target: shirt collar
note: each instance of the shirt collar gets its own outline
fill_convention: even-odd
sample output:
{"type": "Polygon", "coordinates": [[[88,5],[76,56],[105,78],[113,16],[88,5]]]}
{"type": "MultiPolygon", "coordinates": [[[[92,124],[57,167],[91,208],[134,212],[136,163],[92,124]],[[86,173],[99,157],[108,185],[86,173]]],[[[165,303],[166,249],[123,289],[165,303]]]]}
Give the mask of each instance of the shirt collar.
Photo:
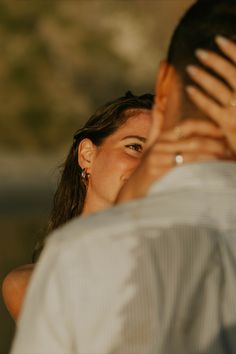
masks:
{"type": "Polygon", "coordinates": [[[224,161],[209,161],[205,162],[186,164],[175,168],[169,172],[166,176],[159,180],[154,183],[149,190],[149,194],[153,194],[158,193],[186,188],[197,189],[199,188],[216,189],[236,188],[236,163],[232,162],[224,161]]]}

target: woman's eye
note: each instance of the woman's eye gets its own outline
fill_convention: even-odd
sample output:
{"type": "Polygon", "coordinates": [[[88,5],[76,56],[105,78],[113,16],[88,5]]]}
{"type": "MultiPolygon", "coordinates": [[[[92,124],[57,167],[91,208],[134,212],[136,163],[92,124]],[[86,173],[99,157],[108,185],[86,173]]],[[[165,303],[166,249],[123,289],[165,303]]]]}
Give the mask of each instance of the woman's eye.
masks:
{"type": "Polygon", "coordinates": [[[142,145],[138,144],[130,144],[125,146],[132,150],[139,152],[142,152],[143,148],[142,145]]]}

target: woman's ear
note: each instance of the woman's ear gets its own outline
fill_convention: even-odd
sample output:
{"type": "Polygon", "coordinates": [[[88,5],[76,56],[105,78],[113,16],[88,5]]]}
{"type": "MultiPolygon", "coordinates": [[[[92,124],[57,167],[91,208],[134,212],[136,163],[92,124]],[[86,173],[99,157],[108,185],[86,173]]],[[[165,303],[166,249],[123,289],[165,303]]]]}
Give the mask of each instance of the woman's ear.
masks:
{"type": "Polygon", "coordinates": [[[78,162],[81,168],[86,170],[89,173],[91,167],[94,159],[96,155],[97,149],[97,148],[90,139],[86,138],[80,142],[80,143],[78,147],[78,162]]]}

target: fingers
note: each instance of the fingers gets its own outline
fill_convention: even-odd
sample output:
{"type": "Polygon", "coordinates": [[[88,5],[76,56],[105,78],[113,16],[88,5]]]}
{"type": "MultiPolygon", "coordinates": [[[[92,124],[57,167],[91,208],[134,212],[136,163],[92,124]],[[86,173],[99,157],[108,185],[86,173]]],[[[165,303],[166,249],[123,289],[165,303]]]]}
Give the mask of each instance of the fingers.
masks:
{"type": "MultiPolygon", "coordinates": [[[[176,162],[175,160],[176,152],[174,153],[159,152],[151,150],[147,155],[144,162],[139,165],[139,166],[125,186],[123,191],[119,198],[122,201],[126,200],[131,199],[130,195],[132,195],[132,199],[135,198],[144,196],[147,192],[151,184],[159,179],[176,167],[176,162]],[[138,188],[132,188],[138,185],[138,188]]],[[[210,161],[214,161],[220,158],[210,154],[201,152],[185,152],[181,154],[183,158],[183,164],[188,163],[210,161]]]]}
{"type": "Polygon", "coordinates": [[[234,154],[232,155],[236,156],[236,110],[230,107],[229,106],[225,108],[221,107],[217,104],[211,99],[202,93],[199,89],[192,87],[187,87],[187,91],[192,101],[210,118],[218,124],[221,128],[223,133],[226,138],[229,145],[234,154]]]}
{"type": "Polygon", "coordinates": [[[207,96],[202,92],[200,90],[193,86],[187,86],[186,90],[191,99],[196,105],[199,109],[203,111],[207,116],[222,127],[223,121],[225,119],[222,115],[222,110],[220,106],[215,103],[212,99],[207,96]]]}
{"type": "Polygon", "coordinates": [[[215,38],[217,44],[224,54],[227,56],[236,64],[236,44],[233,42],[222,36],[217,36],[216,39],[215,38]]]}
{"type": "MultiPolygon", "coordinates": [[[[187,86],[186,90],[192,101],[210,118],[218,124],[226,135],[236,131],[236,110],[230,107],[230,106],[225,108],[220,106],[194,86],[187,86]]],[[[236,141],[236,135],[235,138],[236,141]]]]}
{"type": "Polygon", "coordinates": [[[165,153],[169,153],[174,154],[179,151],[182,153],[186,152],[189,153],[200,154],[198,153],[210,154],[213,156],[220,157],[222,158],[227,155],[228,149],[224,141],[220,140],[212,139],[204,137],[193,137],[189,138],[180,141],[174,142],[158,141],[152,148],[155,154],[159,152],[165,153]]]}
{"type": "Polygon", "coordinates": [[[203,88],[206,92],[217,100],[217,101],[223,105],[227,105],[232,95],[232,91],[225,85],[220,81],[211,75],[197,67],[192,65],[190,65],[186,69],[191,78],[203,88]]]}
{"type": "MultiPolygon", "coordinates": [[[[202,152],[180,152],[183,157],[183,164],[197,162],[208,161],[213,160],[213,161],[217,160],[221,159],[220,158],[211,154],[202,152]]],[[[168,168],[170,169],[176,166],[175,159],[175,153],[161,153],[157,156],[158,160],[158,164],[157,162],[155,166],[153,163],[153,171],[152,173],[154,176],[155,172],[158,174],[160,169],[164,168],[165,166],[166,170],[168,168]]]]}
{"type": "Polygon", "coordinates": [[[236,92],[236,64],[236,44],[229,40],[220,36],[216,36],[216,43],[222,51],[230,60],[230,61],[213,52],[208,52],[200,50],[196,54],[199,60],[206,66],[207,66],[224,79],[228,83],[229,87],[228,86],[204,71],[194,67],[194,70],[188,68],[187,71],[191,77],[209,96],[198,88],[193,86],[190,86],[186,88],[188,94],[190,98],[200,110],[201,110],[221,128],[223,133],[226,138],[229,145],[235,156],[236,152],[236,93],[229,89],[230,86],[236,92]],[[215,99],[214,101],[211,97],[215,99]]]}
{"type": "Polygon", "coordinates": [[[196,55],[200,62],[201,62],[206,66],[212,69],[219,75],[227,81],[234,91],[236,88],[236,73],[235,66],[231,63],[219,55],[213,52],[208,51],[200,49],[196,51],[196,55]]]}
{"type": "Polygon", "coordinates": [[[205,141],[206,145],[205,149],[199,149],[199,147],[203,142],[203,140],[199,140],[198,142],[191,145],[187,140],[185,144],[181,143],[160,143],[158,142],[148,150],[143,158],[143,161],[138,168],[141,170],[144,166],[145,174],[145,178],[149,180],[153,180],[161,176],[163,169],[166,172],[176,166],[175,158],[177,153],[180,153],[183,158],[183,164],[196,162],[216,160],[225,160],[231,158],[229,152],[227,148],[223,143],[215,144],[211,141],[205,141]]]}
{"type": "Polygon", "coordinates": [[[189,119],[184,121],[176,127],[175,128],[165,132],[160,135],[160,139],[162,140],[171,141],[178,141],[185,138],[198,135],[210,137],[215,138],[220,138],[224,135],[223,134],[220,128],[218,127],[213,123],[206,121],[194,119],[189,119]]]}
{"type": "MultiPolygon", "coordinates": [[[[176,153],[156,152],[148,156],[148,161],[146,161],[145,170],[145,177],[148,181],[148,182],[156,180],[162,176],[163,174],[168,172],[172,169],[177,166],[175,159],[176,153]]],[[[181,152],[181,156],[183,157],[183,164],[194,163],[199,162],[220,160],[221,158],[205,152],[181,152]]],[[[144,176],[140,175],[142,176],[142,181],[144,180],[144,176]]]]}

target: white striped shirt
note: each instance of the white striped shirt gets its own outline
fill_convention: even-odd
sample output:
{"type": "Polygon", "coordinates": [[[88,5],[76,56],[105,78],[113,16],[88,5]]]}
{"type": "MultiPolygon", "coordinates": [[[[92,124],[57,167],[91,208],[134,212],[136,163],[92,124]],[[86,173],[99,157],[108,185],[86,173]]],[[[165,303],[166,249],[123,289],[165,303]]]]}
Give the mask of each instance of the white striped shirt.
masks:
{"type": "Polygon", "coordinates": [[[12,354],[154,354],[236,353],[236,164],[227,162],[210,162],[206,163],[190,164],[176,168],[160,181],[153,184],[148,197],[115,207],[102,213],[95,214],[85,218],[77,218],[53,233],[41,257],[30,286],[12,350],[12,354]]]}

